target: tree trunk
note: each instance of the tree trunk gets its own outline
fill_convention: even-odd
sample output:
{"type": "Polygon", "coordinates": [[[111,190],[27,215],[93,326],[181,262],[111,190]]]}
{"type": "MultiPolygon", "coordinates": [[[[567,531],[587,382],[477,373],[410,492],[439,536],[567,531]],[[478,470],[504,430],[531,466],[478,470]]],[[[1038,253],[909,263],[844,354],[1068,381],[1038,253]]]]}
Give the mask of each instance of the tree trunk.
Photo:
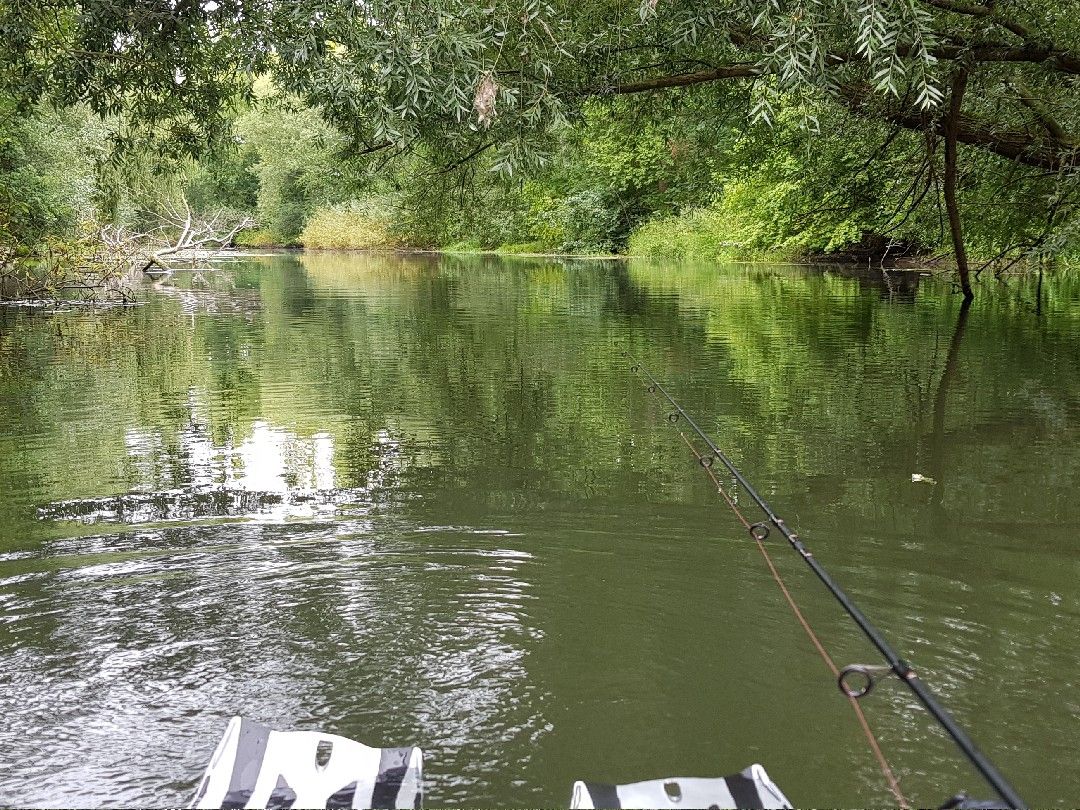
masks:
{"type": "Polygon", "coordinates": [[[964,334],[972,299],[965,297],[961,304],[954,330],[948,349],[943,370],[939,380],[934,400],[932,430],[929,440],[929,451],[926,462],[926,468],[935,484],[931,502],[934,509],[932,513],[939,535],[944,536],[946,528],[946,517],[942,508],[947,475],[943,465],[949,453],[946,447],[945,420],[947,399],[950,386],[958,371],[959,366],[958,357],[964,334]]]}
{"type": "Polygon", "coordinates": [[[970,282],[969,269],[963,235],[962,224],[956,198],[957,172],[957,139],[962,103],[968,76],[966,68],[961,67],[953,75],[952,79],[948,113],[945,122],[945,153],[944,194],[959,279],[965,302],[972,300],[973,294],[970,282]]]}
{"type": "Polygon", "coordinates": [[[1042,302],[1042,293],[1044,269],[1041,261],[1040,261],[1038,273],[1038,277],[1036,295],[1036,306],[1035,311],[1036,317],[1041,316],[1042,302]]]}

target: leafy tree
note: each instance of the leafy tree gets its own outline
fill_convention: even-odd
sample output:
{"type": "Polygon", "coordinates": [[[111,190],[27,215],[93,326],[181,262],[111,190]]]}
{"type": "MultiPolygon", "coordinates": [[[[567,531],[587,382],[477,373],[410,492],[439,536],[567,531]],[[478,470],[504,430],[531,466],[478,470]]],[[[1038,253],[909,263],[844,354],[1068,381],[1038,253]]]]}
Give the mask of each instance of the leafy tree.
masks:
{"type": "MultiPolygon", "coordinates": [[[[716,101],[720,117],[734,107],[755,120],[776,122],[782,109],[796,111],[809,131],[828,128],[842,109],[868,121],[918,133],[935,167],[965,296],[971,295],[961,212],[964,181],[976,180],[966,167],[979,154],[996,156],[996,174],[1006,174],[1023,199],[1039,199],[1044,231],[1034,237],[1041,245],[1074,220],[1080,140],[1080,25],[1069,7],[1046,0],[764,0],[728,0],[704,6],[690,0],[643,0],[638,7],[606,1],[528,0],[479,4],[461,0],[372,0],[361,5],[309,0],[281,5],[258,0],[43,0],[2,0],[0,34],[9,46],[0,64],[0,89],[27,104],[46,97],[63,104],[86,103],[99,114],[124,114],[117,141],[143,136],[177,152],[197,151],[226,129],[233,99],[249,92],[254,73],[268,70],[282,89],[294,93],[343,133],[354,152],[405,153],[421,142],[451,162],[489,154],[492,168],[507,175],[541,163],[560,129],[579,118],[591,98],[673,92],[716,101]]],[[[285,177],[281,189],[302,180],[285,177]]]]}
{"type": "Polygon", "coordinates": [[[229,144],[217,149],[202,158],[193,170],[187,184],[187,195],[190,203],[197,210],[208,210],[219,207],[238,212],[253,212],[257,209],[260,184],[256,168],[260,156],[256,149],[249,144],[229,144]]]}
{"type": "Polygon", "coordinates": [[[287,98],[270,97],[263,100],[259,107],[239,117],[236,128],[249,160],[248,171],[257,182],[256,207],[259,225],[270,232],[275,241],[291,243],[297,240],[309,216],[321,205],[331,205],[347,201],[360,182],[360,178],[351,172],[351,165],[340,155],[346,140],[312,109],[299,106],[287,98]]]}
{"type": "Polygon", "coordinates": [[[100,116],[123,118],[112,139],[119,146],[148,140],[167,153],[178,155],[199,152],[228,129],[234,99],[250,90],[252,76],[270,54],[270,43],[265,40],[270,5],[229,0],[209,2],[194,0],[139,0],[72,2],[65,0],[4,0],[0,5],[0,35],[6,46],[0,62],[0,91],[19,101],[23,108],[45,99],[67,106],[83,103],[100,116]]]}
{"type": "Polygon", "coordinates": [[[32,245],[47,235],[70,230],[80,217],[88,217],[94,211],[95,193],[93,153],[101,147],[102,131],[80,110],[60,113],[44,110],[33,110],[27,115],[16,115],[12,102],[0,99],[0,226],[2,239],[32,245]]]}

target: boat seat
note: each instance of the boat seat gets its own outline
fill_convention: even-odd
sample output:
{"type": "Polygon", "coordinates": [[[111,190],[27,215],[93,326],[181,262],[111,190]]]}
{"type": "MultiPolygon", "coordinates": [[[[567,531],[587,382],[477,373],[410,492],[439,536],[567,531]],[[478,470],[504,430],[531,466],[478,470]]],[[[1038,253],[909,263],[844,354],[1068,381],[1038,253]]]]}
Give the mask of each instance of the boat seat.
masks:
{"type": "Polygon", "coordinates": [[[301,808],[420,808],[422,800],[422,751],[417,747],[374,749],[342,736],[310,731],[279,732],[253,721],[234,716],[230,722],[199,785],[193,804],[197,808],[221,808],[225,810],[244,808],[266,808],[277,810],[301,808]]]}
{"type": "Polygon", "coordinates": [[[676,777],[616,785],[579,781],[574,783],[570,806],[572,810],[592,808],[724,808],[732,810],[746,808],[792,808],[791,803],[771,780],[762,765],[754,764],[735,775],[721,778],[696,778],[676,777]]]}

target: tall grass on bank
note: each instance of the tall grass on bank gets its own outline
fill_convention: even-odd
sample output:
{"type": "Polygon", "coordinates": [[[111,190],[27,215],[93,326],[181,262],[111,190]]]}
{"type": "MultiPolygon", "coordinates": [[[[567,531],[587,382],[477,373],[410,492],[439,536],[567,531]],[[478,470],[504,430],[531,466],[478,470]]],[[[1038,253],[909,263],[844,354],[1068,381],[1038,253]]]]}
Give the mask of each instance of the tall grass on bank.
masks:
{"type": "Polygon", "coordinates": [[[391,249],[403,246],[393,232],[390,213],[376,200],[354,200],[345,203],[317,208],[307,221],[300,235],[300,243],[307,248],[336,249],[391,249]]]}
{"type": "Polygon", "coordinates": [[[238,233],[234,239],[234,243],[237,247],[247,248],[290,247],[294,245],[285,244],[270,231],[262,228],[252,228],[238,233]]]}

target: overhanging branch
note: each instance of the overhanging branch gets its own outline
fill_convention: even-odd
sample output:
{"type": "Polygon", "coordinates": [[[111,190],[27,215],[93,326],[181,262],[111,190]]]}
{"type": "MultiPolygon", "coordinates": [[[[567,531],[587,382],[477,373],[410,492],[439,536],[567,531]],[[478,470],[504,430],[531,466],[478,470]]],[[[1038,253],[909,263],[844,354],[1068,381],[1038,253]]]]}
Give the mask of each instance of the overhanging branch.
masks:
{"type": "Polygon", "coordinates": [[[927,4],[939,9],[963,15],[990,19],[999,26],[1011,32],[1025,41],[1032,41],[1038,38],[1031,30],[1016,21],[1006,17],[990,4],[962,2],[958,0],[922,0],[927,4]]]}
{"type": "Polygon", "coordinates": [[[1018,101],[1026,107],[1046,130],[1052,138],[1063,143],[1071,143],[1074,148],[1080,147],[1080,142],[1072,139],[1040,99],[1018,79],[1014,79],[1011,84],[1017,95],[1018,101]]]}
{"type": "Polygon", "coordinates": [[[922,0],[927,4],[938,9],[962,15],[990,20],[997,26],[1010,32],[1024,41],[1025,47],[1020,52],[1045,53],[1044,58],[1018,59],[1008,59],[1003,61],[1022,61],[1047,62],[1055,69],[1070,73],[1080,73],[1080,55],[1058,47],[1036,31],[1003,14],[992,2],[982,3],[972,3],[959,0],[922,0]]]}
{"type": "MultiPolygon", "coordinates": [[[[1053,171],[1080,168],[1080,151],[1072,138],[1061,139],[1051,136],[1039,139],[1025,131],[1003,130],[972,115],[958,115],[955,126],[955,137],[958,142],[980,148],[1021,164],[1053,171]]],[[[945,131],[942,119],[927,112],[908,109],[900,110],[870,106],[872,91],[866,85],[848,85],[839,87],[839,99],[856,113],[884,119],[907,129],[944,135],[945,131]]]]}
{"type": "Polygon", "coordinates": [[[677,74],[615,85],[608,92],[616,94],[632,94],[688,86],[725,79],[744,78],[752,78],[762,75],[760,70],[755,64],[741,63],[707,70],[677,74]]]}
{"type": "MultiPolygon", "coordinates": [[[[1080,140],[1063,132],[1048,132],[1045,137],[1037,137],[1026,131],[1006,130],[969,115],[960,115],[956,125],[956,138],[958,142],[977,147],[1022,164],[1051,171],[1080,168],[1080,140]]],[[[872,117],[878,117],[910,130],[944,134],[940,119],[925,112],[911,108],[897,109],[869,105],[875,95],[867,85],[846,84],[839,87],[838,99],[855,112],[872,117]]],[[[763,75],[758,67],[748,63],[740,63],[708,70],[676,74],[614,85],[607,92],[617,94],[633,94],[684,87],[730,79],[755,78],[763,75]]],[[[590,94],[601,94],[605,91],[594,91],[590,94]]]]}
{"type": "MultiPolygon", "coordinates": [[[[1042,64],[1056,71],[1080,75],[1080,58],[1068,52],[1056,50],[1049,46],[1032,46],[1012,47],[996,43],[987,43],[968,46],[942,45],[931,49],[930,53],[939,60],[964,60],[970,63],[1023,63],[1042,64]]],[[[761,69],[755,63],[736,63],[705,70],[672,74],[665,76],[617,84],[605,90],[595,90],[588,94],[634,94],[689,86],[721,80],[743,78],[755,78],[762,75],[761,69]]],[[[828,56],[829,66],[835,66],[857,61],[847,54],[835,53],[828,56]]],[[[897,49],[900,56],[907,56],[907,51],[903,46],[897,49]]]]}

